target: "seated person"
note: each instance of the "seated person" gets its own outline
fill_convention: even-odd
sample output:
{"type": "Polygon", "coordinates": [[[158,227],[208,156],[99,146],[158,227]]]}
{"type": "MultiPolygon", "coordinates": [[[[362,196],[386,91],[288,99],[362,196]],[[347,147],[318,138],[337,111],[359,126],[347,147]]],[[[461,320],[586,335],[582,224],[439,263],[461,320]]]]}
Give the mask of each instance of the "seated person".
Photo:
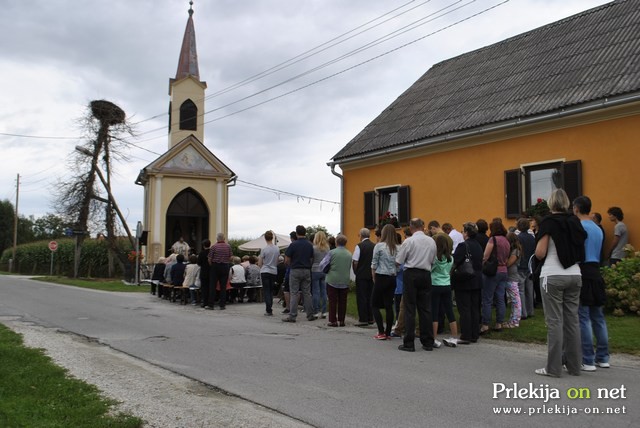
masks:
{"type": "Polygon", "coordinates": [[[233,265],[230,270],[229,276],[230,280],[230,284],[232,288],[231,293],[230,302],[237,298],[238,303],[242,303],[244,296],[244,291],[243,287],[246,285],[245,274],[245,270],[242,266],[240,257],[234,256],[232,259],[233,265]]]}
{"type": "Polygon", "coordinates": [[[261,280],[260,267],[257,266],[257,257],[253,255],[249,257],[249,266],[245,268],[246,286],[249,287],[254,287],[248,289],[247,292],[248,302],[257,302],[256,296],[257,294],[257,288],[262,287],[261,280]]]}

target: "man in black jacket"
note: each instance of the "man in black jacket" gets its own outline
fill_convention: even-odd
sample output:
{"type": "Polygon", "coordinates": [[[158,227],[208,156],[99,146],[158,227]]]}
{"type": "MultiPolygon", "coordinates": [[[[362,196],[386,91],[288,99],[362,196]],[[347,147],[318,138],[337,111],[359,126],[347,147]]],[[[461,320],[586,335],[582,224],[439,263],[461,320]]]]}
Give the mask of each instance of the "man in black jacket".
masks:
{"type": "Polygon", "coordinates": [[[356,294],[359,322],[354,325],[358,326],[366,326],[374,323],[371,297],[373,288],[373,282],[371,266],[375,244],[369,240],[370,230],[363,227],[360,231],[360,242],[355,248],[352,259],[353,269],[356,276],[356,294]]]}

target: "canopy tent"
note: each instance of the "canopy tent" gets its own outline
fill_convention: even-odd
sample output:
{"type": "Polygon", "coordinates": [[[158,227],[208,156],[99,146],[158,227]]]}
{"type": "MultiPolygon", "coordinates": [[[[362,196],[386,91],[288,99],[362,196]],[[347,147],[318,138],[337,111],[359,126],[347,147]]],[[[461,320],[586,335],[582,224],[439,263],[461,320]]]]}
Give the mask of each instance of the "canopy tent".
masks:
{"type": "MultiPolygon", "coordinates": [[[[243,251],[252,252],[257,252],[266,246],[266,242],[263,233],[260,237],[253,240],[245,243],[239,246],[238,248],[243,251]]],[[[291,241],[289,235],[275,234],[274,244],[278,246],[279,249],[285,249],[290,245],[291,241]]]]}

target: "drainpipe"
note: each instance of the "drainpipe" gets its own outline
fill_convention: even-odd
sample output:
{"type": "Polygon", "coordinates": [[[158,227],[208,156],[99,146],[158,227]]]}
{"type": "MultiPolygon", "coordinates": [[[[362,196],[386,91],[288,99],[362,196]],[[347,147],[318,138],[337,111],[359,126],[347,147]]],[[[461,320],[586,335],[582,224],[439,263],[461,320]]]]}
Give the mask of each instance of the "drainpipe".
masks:
{"type": "Polygon", "coordinates": [[[227,184],[227,187],[234,187],[237,183],[236,184],[238,177],[237,175],[233,175],[227,184]]]}
{"type": "Polygon", "coordinates": [[[344,181],[343,176],[335,171],[336,162],[328,162],[327,164],[331,169],[331,173],[340,179],[340,233],[344,233],[344,181]]]}

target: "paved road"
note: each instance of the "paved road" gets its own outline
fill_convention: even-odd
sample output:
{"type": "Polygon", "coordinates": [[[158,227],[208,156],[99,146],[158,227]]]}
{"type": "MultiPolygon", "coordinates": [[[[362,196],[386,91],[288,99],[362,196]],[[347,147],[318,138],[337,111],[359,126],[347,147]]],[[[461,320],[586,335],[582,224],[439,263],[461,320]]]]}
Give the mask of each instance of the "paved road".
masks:
{"type": "Polygon", "coordinates": [[[556,379],[533,375],[533,370],[544,365],[544,347],[486,341],[473,345],[410,353],[397,351],[398,340],[379,342],[372,339],[373,330],[350,327],[331,329],[320,322],[281,323],[279,317],[265,318],[262,305],[230,305],[226,311],[208,311],[162,301],[148,294],[99,292],[11,277],[0,277],[0,316],[16,317],[47,327],[55,327],[96,339],[114,349],[206,383],[318,427],[392,426],[415,427],[443,426],[496,427],[506,426],[535,427],[543,425],[573,427],[636,427],[640,413],[640,360],[614,355],[611,369],[556,379]],[[495,407],[513,407],[531,415],[496,415],[495,407]],[[514,382],[520,398],[507,398],[506,391],[493,398],[494,389],[514,388],[514,382]],[[577,388],[591,399],[568,399],[567,394],[579,393],[577,388]],[[609,394],[620,398],[598,398],[598,389],[609,394]],[[619,414],[592,414],[608,409],[619,414]]]}

